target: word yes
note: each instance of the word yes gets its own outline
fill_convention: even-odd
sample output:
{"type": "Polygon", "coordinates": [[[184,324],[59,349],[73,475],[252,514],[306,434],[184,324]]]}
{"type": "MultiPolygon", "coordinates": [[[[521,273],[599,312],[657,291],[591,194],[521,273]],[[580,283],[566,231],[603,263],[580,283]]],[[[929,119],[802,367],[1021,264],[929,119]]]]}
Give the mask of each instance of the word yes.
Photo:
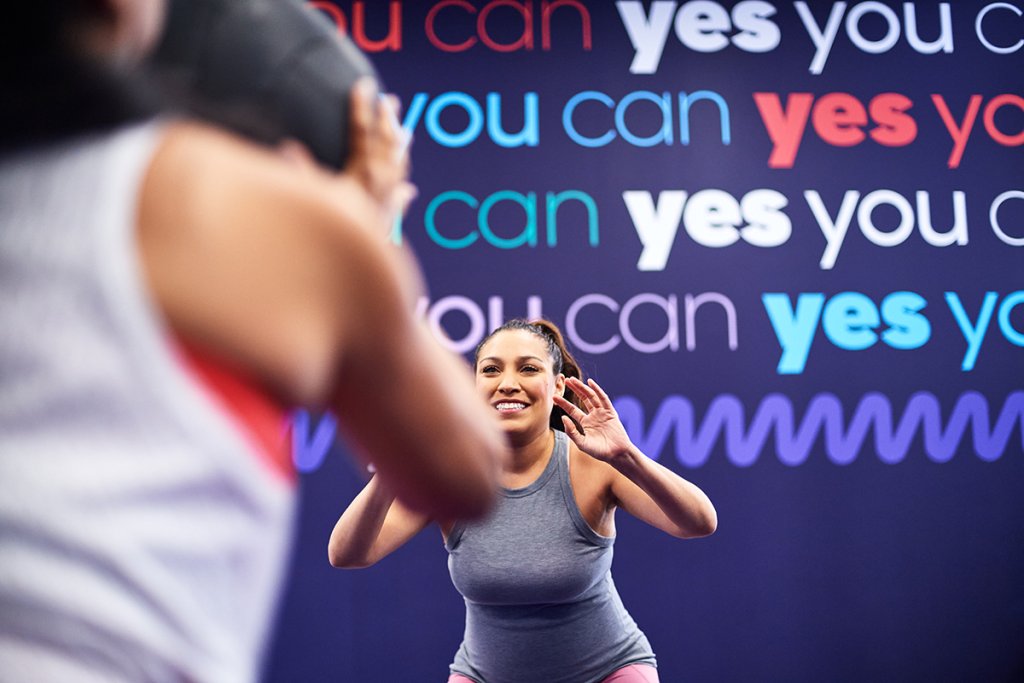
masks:
{"type": "Polygon", "coordinates": [[[741,239],[750,244],[761,247],[774,247],[785,243],[791,235],[792,227],[790,219],[781,211],[789,202],[781,192],[768,189],[757,189],[746,193],[739,202],[728,192],[715,189],[700,190],[688,198],[687,192],[680,190],[661,191],[656,203],[649,191],[625,191],[622,197],[644,248],[636,265],[640,271],[663,271],[681,224],[693,241],[704,246],[716,248],[729,246],[741,239]]]}
{"type": "Polygon", "coordinates": [[[788,296],[780,293],[766,293],[762,295],[762,301],[782,350],[782,355],[777,367],[778,374],[799,374],[804,370],[819,321],[828,339],[837,347],[849,350],[864,350],[876,344],[880,336],[874,331],[883,321],[890,326],[880,335],[886,344],[899,349],[918,348],[927,342],[931,334],[930,322],[918,312],[926,306],[924,298],[914,292],[893,292],[883,299],[880,310],[867,295],[856,292],[843,292],[827,300],[823,293],[802,293],[798,295],[796,307],[792,307],[788,296]]]}
{"type": "Polygon", "coordinates": [[[767,19],[776,13],[775,7],[767,2],[748,0],[737,3],[731,13],[717,3],[704,0],[692,0],[679,6],[678,2],[657,0],[651,4],[650,15],[646,14],[641,1],[621,1],[616,3],[621,19],[636,52],[629,71],[635,74],[650,74],[657,71],[672,25],[680,42],[688,48],[702,52],[716,52],[732,45],[749,52],[767,52],[778,46],[781,36],[779,26],[767,19]],[[740,31],[727,39],[725,33],[735,28],[740,31]]]}
{"type": "Polygon", "coordinates": [[[830,145],[846,147],[858,145],[869,136],[876,142],[885,146],[904,146],[910,144],[917,136],[917,124],[907,112],[913,103],[907,96],[896,93],[886,93],[875,96],[866,107],[853,95],[846,93],[829,93],[815,100],[811,93],[791,93],[784,109],[777,93],[760,92],[752,94],[773,146],[768,162],[770,168],[791,168],[804,136],[809,117],[817,135],[830,145]],[[862,130],[870,121],[876,125],[866,133],[862,130]]]}

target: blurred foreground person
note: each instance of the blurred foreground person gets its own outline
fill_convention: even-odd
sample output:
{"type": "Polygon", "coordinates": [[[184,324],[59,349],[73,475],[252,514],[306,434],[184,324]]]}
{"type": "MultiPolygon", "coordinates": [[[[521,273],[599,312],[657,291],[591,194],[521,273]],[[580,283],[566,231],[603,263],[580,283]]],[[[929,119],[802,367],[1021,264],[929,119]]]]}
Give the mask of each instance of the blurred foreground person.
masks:
{"type": "Polygon", "coordinates": [[[287,409],[296,404],[332,409],[341,417],[348,440],[407,505],[427,515],[477,517],[489,508],[505,440],[460,363],[438,347],[410,313],[420,285],[414,266],[381,238],[411,194],[391,103],[378,103],[372,84],[361,83],[352,96],[349,174],[300,173],[281,155],[201,124],[162,116],[137,66],[159,35],[164,7],[158,0],[52,0],[21,4],[0,25],[0,399],[0,681],[250,681],[256,679],[290,541],[296,483],[280,434],[287,409]]]}

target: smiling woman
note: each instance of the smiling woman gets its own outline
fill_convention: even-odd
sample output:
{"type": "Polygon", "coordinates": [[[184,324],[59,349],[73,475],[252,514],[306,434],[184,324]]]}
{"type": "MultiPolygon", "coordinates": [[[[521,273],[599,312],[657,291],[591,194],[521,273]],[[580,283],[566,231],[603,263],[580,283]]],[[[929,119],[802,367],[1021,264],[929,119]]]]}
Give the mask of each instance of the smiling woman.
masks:
{"type": "MultiPolygon", "coordinates": [[[[511,448],[503,468],[499,501],[491,515],[477,523],[436,520],[444,536],[452,582],[465,599],[467,618],[464,639],[451,665],[449,683],[512,683],[525,680],[558,683],[657,682],[656,659],[647,639],[622,605],[610,574],[615,531],[615,511],[620,508],[677,538],[707,536],[718,526],[714,506],[699,488],[646,457],[632,444],[606,392],[592,379],[586,383],[558,328],[548,321],[511,320],[492,332],[477,348],[475,362],[476,387],[481,396],[496,411],[511,448]]],[[[386,556],[427,526],[431,519],[405,509],[375,477],[342,514],[330,538],[330,562],[337,567],[368,567],[386,556]]]]}
{"type": "MultiPolygon", "coordinates": [[[[544,369],[549,363],[551,372],[556,377],[556,385],[560,380],[563,387],[557,389],[558,395],[564,395],[564,379],[569,378],[582,378],[582,372],[577,361],[569,350],[559,329],[554,324],[542,319],[531,323],[520,319],[512,319],[486,336],[476,347],[475,356],[478,389],[483,393],[488,387],[487,378],[500,378],[503,360],[500,356],[500,351],[512,352],[535,345],[539,342],[544,345],[543,349],[533,349],[536,354],[521,357],[523,375],[536,378],[545,376],[544,369]],[[509,335],[499,334],[504,332],[519,333],[533,336],[524,338],[516,334],[509,335]],[[488,344],[489,355],[481,358],[481,351],[488,344]]],[[[561,418],[565,413],[563,409],[548,402],[546,406],[549,412],[549,421],[552,428],[563,429],[561,418]]],[[[576,394],[571,394],[569,400],[576,405],[580,405],[576,394]]]]}

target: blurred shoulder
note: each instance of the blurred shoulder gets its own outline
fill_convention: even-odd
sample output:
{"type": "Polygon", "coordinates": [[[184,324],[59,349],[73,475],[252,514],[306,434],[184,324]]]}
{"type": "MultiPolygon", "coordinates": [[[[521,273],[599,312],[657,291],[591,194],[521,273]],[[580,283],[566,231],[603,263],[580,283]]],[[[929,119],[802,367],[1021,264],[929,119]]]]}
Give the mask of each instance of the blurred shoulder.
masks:
{"type": "Polygon", "coordinates": [[[325,221],[331,223],[346,222],[361,225],[373,220],[375,208],[361,189],[352,181],[310,164],[301,164],[287,158],[276,149],[251,142],[227,131],[197,121],[176,121],[168,124],[152,162],[147,181],[149,199],[162,203],[170,214],[190,214],[188,224],[200,226],[212,220],[220,221],[232,217],[243,217],[258,223],[277,220],[284,213],[290,214],[292,229],[314,226],[325,221]]]}
{"type": "Polygon", "coordinates": [[[256,145],[229,133],[199,123],[179,122],[168,124],[146,174],[138,208],[137,231],[141,256],[154,297],[174,330],[208,350],[237,362],[289,397],[316,403],[330,392],[342,350],[356,352],[371,345],[362,340],[363,321],[381,318],[393,327],[401,320],[395,308],[364,295],[373,286],[379,291],[396,279],[397,268],[387,250],[379,213],[358,185],[314,168],[298,165],[273,149],[256,145]]]}

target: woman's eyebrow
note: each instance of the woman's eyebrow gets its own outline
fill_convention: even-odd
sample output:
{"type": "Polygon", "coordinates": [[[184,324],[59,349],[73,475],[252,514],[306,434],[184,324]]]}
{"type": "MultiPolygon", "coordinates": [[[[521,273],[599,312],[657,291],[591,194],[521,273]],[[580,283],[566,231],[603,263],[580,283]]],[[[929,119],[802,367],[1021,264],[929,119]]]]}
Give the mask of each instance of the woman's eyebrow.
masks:
{"type": "MultiPolygon", "coordinates": [[[[531,355],[527,355],[525,356],[521,356],[514,360],[520,362],[530,360],[536,360],[542,362],[545,360],[537,356],[531,355]]],[[[503,362],[500,358],[491,356],[482,358],[477,362],[482,363],[486,361],[497,362],[503,362]]]]}

